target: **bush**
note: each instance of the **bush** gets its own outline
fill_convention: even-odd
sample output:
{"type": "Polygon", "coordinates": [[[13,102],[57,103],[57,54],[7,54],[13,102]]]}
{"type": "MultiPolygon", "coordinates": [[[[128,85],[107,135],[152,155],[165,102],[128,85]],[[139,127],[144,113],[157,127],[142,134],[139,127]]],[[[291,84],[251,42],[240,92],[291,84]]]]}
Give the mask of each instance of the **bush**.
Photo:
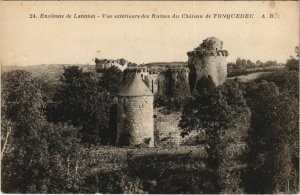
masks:
{"type": "Polygon", "coordinates": [[[138,178],[129,176],[123,171],[109,171],[107,172],[102,172],[97,174],[93,176],[89,176],[85,181],[85,185],[88,186],[89,190],[82,192],[85,193],[98,193],[119,194],[132,194],[143,193],[141,183],[138,178]]]}

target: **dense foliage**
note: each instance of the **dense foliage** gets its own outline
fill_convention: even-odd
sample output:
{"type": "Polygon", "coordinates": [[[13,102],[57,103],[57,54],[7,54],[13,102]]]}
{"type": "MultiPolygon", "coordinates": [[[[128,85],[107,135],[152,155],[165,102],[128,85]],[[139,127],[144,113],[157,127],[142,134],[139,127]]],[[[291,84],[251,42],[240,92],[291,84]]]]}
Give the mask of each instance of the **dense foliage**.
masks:
{"type": "Polygon", "coordinates": [[[188,103],[184,108],[182,118],[179,125],[183,128],[182,136],[186,135],[191,131],[204,129],[206,136],[206,142],[205,147],[208,155],[206,161],[206,166],[211,172],[211,182],[212,186],[211,193],[234,193],[241,192],[239,175],[235,170],[240,163],[238,161],[240,154],[234,154],[234,147],[242,142],[243,142],[242,132],[247,130],[241,126],[247,127],[248,119],[250,113],[245,100],[239,86],[239,82],[231,80],[218,87],[214,87],[211,79],[207,78],[203,78],[198,81],[197,86],[200,95],[196,96],[196,98],[188,103]],[[212,83],[206,85],[205,83],[212,83]]]}
{"type": "Polygon", "coordinates": [[[111,129],[110,120],[111,113],[115,102],[114,98],[121,84],[122,78],[122,72],[114,67],[106,70],[99,75],[91,72],[83,72],[83,70],[76,66],[72,66],[64,69],[64,72],[61,78],[62,85],[57,89],[52,102],[48,104],[47,115],[49,120],[55,122],[68,122],[77,127],[82,127],[80,134],[84,142],[97,144],[112,141],[110,133],[115,129],[111,129]]]}
{"type": "Polygon", "coordinates": [[[28,72],[20,71],[15,71],[10,73],[6,73],[2,75],[1,112],[2,116],[1,135],[1,158],[2,162],[1,169],[2,180],[3,191],[8,192],[26,192],[30,193],[41,192],[46,192],[48,182],[45,178],[48,168],[47,155],[48,155],[44,129],[46,122],[42,112],[43,106],[44,106],[39,85],[28,72]]]}
{"type": "Polygon", "coordinates": [[[113,133],[109,131],[111,120],[111,110],[115,109],[113,105],[114,101],[114,96],[120,84],[114,80],[110,82],[106,78],[110,78],[109,74],[115,74],[116,70],[107,70],[107,72],[102,74],[105,79],[98,79],[98,75],[90,73],[85,73],[76,66],[72,66],[65,69],[61,79],[62,83],[56,91],[52,101],[44,97],[43,87],[45,83],[40,80],[33,77],[30,73],[20,70],[8,72],[2,75],[1,102],[1,112],[2,116],[1,127],[1,174],[4,179],[2,183],[2,191],[12,193],[51,193],[76,192],[83,181],[78,174],[79,164],[82,159],[83,155],[82,151],[83,147],[82,142],[88,140],[95,144],[101,138],[106,139],[111,138],[113,133]],[[107,87],[111,87],[112,91],[108,91],[107,87]],[[49,104],[45,107],[46,101],[49,104]],[[44,112],[46,109],[47,117],[44,112]]]}
{"type": "Polygon", "coordinates": [[[185,105],[180,125],[183,129],[182,135],[184,136],[188,134],[192,131],[204,130],[206,134],[206,143],[208,156],[206,160],[206,167],[211,169],[212,192],[217,193],[221,192],[232,193],[240,192],[255,193],[294,193],[299,191],[298,183],[299,181],[299,133],[298,129],[299,125],[298,118],[299,120],[299,73],[297,67],[300,65],[295,63],[298,59],[292,58],[287,61],[286,68],[263,75],[251,82],[244,84],[232,81],[226,82],[217,88],[210,84],[209,79],[203,77],[197,84],[197,89],[200,93],[196,98],[185,105]],[[230,155],[234,148],[237,149],[236,157],[230,155]],[[226,147],[231,149],[226,152],[226,147]]]}
{"type": "Polygon", "coordinates": [[[263,193],[294,192],[298,192],[299,162],[299,133],[298,129],[299,125],[298,121],[299,117],[299,103],[298,99],[299,95],[298,87],[299,85],[298,81],[299,77],[298,72],[292,71],[279,71],[268,75],[263,76],[248,84],[246,88],[248,104],[251,109],[251,129],[248,142],[249,149],[248,153],[247,164],[248,164],[245,177],[246,189],[248,193],[263,193]]]}

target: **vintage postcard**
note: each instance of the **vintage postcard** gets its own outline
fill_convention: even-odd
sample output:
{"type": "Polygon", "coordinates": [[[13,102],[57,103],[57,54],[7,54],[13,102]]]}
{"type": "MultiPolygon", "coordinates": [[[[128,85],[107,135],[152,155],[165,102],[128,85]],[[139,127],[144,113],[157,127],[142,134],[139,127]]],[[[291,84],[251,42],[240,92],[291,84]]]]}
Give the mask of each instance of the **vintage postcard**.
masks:
{"type": "Polygon", "coordinates": [[[206,194],[237,193],[242,194],[299,193],[299,1],[0,1],[1,112],[1,192],[6,193],[72,193],[89,194],[93,193],[126,194],[206,194]]]}

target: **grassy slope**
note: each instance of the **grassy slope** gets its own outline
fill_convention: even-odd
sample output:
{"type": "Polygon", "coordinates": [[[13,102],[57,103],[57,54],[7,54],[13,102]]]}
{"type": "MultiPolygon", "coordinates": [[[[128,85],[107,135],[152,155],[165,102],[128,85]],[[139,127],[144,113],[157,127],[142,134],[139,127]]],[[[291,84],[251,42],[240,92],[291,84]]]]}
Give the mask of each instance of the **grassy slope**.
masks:
{"type": "MultiPolygon", "coordinates": [[[[175,155],[186,155],[194,157],[204,158],[206,154],[205,149],[201,146],[182,146],[166,147],[162,148],[158,147],[152,148],[122,148],[111,146],[103,146],[99,147],[94,147],[90,148],[85,151],[87,156],[86,162],[83,162],[82,170],[84,170],[84,167],[93,167],[92,172],[96,172],[104,170],[118,170],[122,169],[127,159],[128,155],[133,156],[131,157],[136,159],[145,157],[149,156],[158,155],[168,157],[170,157],[169,160],[172,160],[175,155]]],[[[184,161],[179,163],[185,163],[184,161]]],[[[160,160],[158,159],[157,163],[160,160]]]]}
{"type": "MultiPolygon", "coordinates": [[[[59,77],[63,72],[63,67],[66,66],[70,66],[70,64],[46,64],[48,65],[44,65],[24,66],[25,67],[17,66],[2,66],[1,69],[2,72],[5,72],[13,70],[22,70],[22,69],[30,72],[36,77],[44,79],[45,81],[57,83],[59,79],[59,77]]],[[[174,66],[172,67],[181,66],[187,66],[187,62],[152,62],[154,63],[150,63],[143,65],[154,68],[152,67],[157,67],[174,66]]],[[[237,78],[241,80],[243,82],[248,82],[254,79],[255,79],[261,75],[271,73],[269,72],[255,72],[257,73],[252,73],[244,75],[230,77],[227,79],[232,79],[237,78]]],[[[89,65],[75,64],[81,67],[85,71],[95,71],[95,66],[93,65],[89,65]]]]}
{"type": "Polygon", "coordinates": [[[256,73],[245,74],[247,75],[243,75],[231,77],[227,78],[229,79],[233,79],[237,78],[242,82],[248,82],[257,78],[262,75],[270,74],[272,72],[254,72],[256,73]]]}
{"type": "MultiPolygon", "coordinates": [[[[71,66],[71,64],[50,64],[44,65],[43,63],[43,65],[23,66],[2,66],[1,68],[1,72],[6,72],[14,70],[25,70],[32,73],[32,75],[36,77],[41,78],[47,81],[56,83],[58,81],[60,76],[63,72],[63,67],[67,66],[71,66]]],[[[74,64],[80,66],[83,70],[84,71],[93,71],[95,70],[95,66],[94,65],[90,65],[74,64]]]]}
{"type": "MultiPolygon", "coordinates": [[[[84,185],[87,190],[86,193],[96,193],[98,188],[98,192],[105,193],[105,191],[99,190],[101,178],[107,178],[104,180],[109,180],[117,174],[123,173],[127,174],[125,170],[129,171],[131,176],[138,178],[143,184],[143,189],[150,193],[201,193],[207,176],[203,159],[205,158],[206,154],[205,149],[201,146],[186,146],[163,148],[121,148],[110,146],[103,146],[99,147],[94,147],[86,149],[85,156],[79,166],[79,174],[89,182],[84,185]]],[[[116,178],[111,181],[118,182],[116,178]]],[[[111,184],[114,186],[118,184],[111,184]]]]}

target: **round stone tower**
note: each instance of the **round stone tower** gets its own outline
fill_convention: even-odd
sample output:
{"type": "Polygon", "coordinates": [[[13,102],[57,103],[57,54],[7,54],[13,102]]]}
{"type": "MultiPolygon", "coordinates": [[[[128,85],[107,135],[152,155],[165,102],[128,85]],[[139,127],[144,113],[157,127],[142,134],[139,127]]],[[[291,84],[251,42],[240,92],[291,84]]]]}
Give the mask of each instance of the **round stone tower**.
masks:
{"type": "Polygon", "coordinates": [[[188,65],[190,69],[190,73],[189,78],[191,92],[195,93],[195,89],[196,83],[200,78],[204,76],[212,78],[213,81],[217,86],[221,84],[226,80],[227,76],[227,61],[228,51],[223,49],[223,42],[215,37],[211,37],[206,39],[196,48],[192,51],[188,52],[187,54],[189,58],[188,61],[188,65]]]}
{"type": "Polygon", "coordinates": [[[117,145],[122,146],[135,146],[154,147],[154,129],[153,106],[153,102],[154,96],[138,74],[136,74],[133,79],[126,84],[120,91],[118,95],[117,133],[117,145]]]}

